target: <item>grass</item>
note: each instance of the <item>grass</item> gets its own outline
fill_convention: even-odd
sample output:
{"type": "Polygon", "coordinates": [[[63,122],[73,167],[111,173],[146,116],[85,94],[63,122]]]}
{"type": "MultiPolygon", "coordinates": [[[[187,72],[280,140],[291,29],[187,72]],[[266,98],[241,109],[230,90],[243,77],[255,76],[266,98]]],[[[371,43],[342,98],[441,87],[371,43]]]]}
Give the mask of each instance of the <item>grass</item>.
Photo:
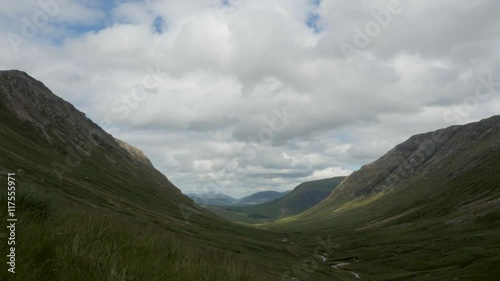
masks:
{"type": "MultiPolygon", "coordinates": [[[[249,262],[207,245],[200,245],[147,225],[142,227],[124,220],[87,212],[71,212],[63,214],[56,211],[47,195],[31,187],[20,189],[28,191],[19,193],[17,240],[20,244],[17,248],[17,271],[14,276],[3,269],[0,273],[1,280],[128,280],[274,280],[273,276],[260,270],[249,262]]],[[[2,243],[0,249],[1,253],[7,253],[6,243],[2,243]]],[[[6,212],[2,207],[2,222],[6,219],[6,212]]],[[[5,255],[2,255],[2,263],[5,264],[5,255]]]]}

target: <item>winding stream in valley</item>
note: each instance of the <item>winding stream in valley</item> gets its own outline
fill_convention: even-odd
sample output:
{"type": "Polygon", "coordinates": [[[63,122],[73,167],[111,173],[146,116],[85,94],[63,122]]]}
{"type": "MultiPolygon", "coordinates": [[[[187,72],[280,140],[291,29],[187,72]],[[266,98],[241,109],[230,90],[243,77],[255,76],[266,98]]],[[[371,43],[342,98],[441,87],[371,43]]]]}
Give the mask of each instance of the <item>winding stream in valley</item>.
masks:
{"type": "MultiPolygon", "coordinates": [[[[352,263],[342,262],[337,262],[333,261],[335,262],[330,262],[331,265],[330,266],[332,269],[339,270],[347,272],[351,274],[357,279],[361,279],[360,274],[356,272],[349,271],[341,267],[344,267],[349,265],[352,263]]],[[[323,263],[326,263],[328,260],[328,258],[322,255],[318,255],[318,257],[320,257],[323,263]]]]}

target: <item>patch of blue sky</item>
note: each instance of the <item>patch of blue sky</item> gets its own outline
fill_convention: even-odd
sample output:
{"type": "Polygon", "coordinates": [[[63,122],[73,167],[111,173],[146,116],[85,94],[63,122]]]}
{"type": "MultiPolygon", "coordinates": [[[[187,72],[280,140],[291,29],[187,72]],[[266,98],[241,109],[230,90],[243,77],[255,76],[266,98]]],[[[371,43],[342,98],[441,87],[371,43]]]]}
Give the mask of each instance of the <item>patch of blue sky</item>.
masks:
{"type": "Polygon", "coordinates": [[[158,16],[154,19],[153,23],[153,27],[155,31],[155,32],[160,34],[166,31],[167,28],[166,23],[163,17],[162,16],[158,16]]]}
{"type": "Polygon", "coordinates": [[[321,3],[321,0],[310,0],[310,2],[313,7],[312,11],[308,12],[307,14],[306,21],[306,25],[316,33],[320,33],[324,28],[323,24],[322,23],[322,19],[320,15],[315,10],[320,7],[321,3]]]}
{"type": "MultiPolygon", "coordinates": [[[[144,0],[106,0],[104,1],[88,1],[85,5],[90,8],[97,9],[105,14],[104,18],[92,23],[75,23],[53,22],[49,23],[51,25],[60,31],[52,34],[44,34],[45,40],[51,42],[56,45],[59,45],[63,43],[65,39],[78,37],[84,34],[96,32],[107,28],[115,24],[112,19],[111,14],[114,8],[123,3],[132,2],[138,2],[144,0]]],[[[159,32],[163,32],[165,28],[165,22],[162,17],[158,17],[153,24],[156,31],[159,32]]]]}
{"type": "Polygon", "coordinates": [[[110,24],[102,21],[90,24],[75,24],[59,23],[57,22],[51,23],[52,27],[58,30],[58,32],[54,32],[41,34],[47,40],[51,42],[55,45],[61,45],[65,40],[69,38],[73,38],[81,36],[81,35],[93,32],[97,32],[106,28],[110,24]]]}
{"type": "Polygon", "coordinates": [[[321,24],[321,18],[319,14],[315,13],[308,13],[306,21],[307,26],[315,32],[315,33],[319,33],[324,29],[322,25],[321,24]]]}
{"type": "Polygon", "coordinates": [[[102,21],[90,24],[72,24],[64,25],[63,27],[69,32],[76,34],[85,34],[91,32],[97,32],[106,28],[111,24],[110,22],[102,21]]]}
{"type": "Polygon", "coordinates": [[[109,14],[113,9],[123,3],[136,2],[141,2],[144,0],[105,0],[103,1],[90,1],[88,2],[88,6],[99,9],[109,14]]]}
{"type": "Polygon", "coordinates": [[[362,167],[359,165],[351,165],[347,166],[347,169],[352,171],[356,171],[360,169],[362,167]]]}
{"type": "Polygon", "coordinates": [[[318,7],[320,6],[322,0],[311,0],[311,4],[318,7]]]}
{"type": "Polygon", "coordinates": [[[347,143],[351,141],[352,140],[350,134],[346,132],[340,132],[333,135],[332,134],[332,138],[338,141],[343,143],[347,143]]]}
{"type": "Polygon", "coordinates": [[[233,6],[233,3],[236,1],[234,0],[218,0],[218,5],[221,6],[233,6]]]}

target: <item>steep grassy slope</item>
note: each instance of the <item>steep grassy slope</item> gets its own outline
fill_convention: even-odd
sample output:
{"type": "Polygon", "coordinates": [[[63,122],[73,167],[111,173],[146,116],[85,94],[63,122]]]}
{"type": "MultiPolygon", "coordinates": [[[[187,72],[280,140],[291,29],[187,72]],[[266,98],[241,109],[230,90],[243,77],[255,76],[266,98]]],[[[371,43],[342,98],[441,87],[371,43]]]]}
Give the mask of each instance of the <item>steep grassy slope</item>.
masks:
{"type": "Polygon", "coordinates": [[[256,223],[271,222],[276,220],[282,218],[300,213],[316,205],[329,196],[332,191],[346,178],[344,177],[336,177],[332,178],[306,182],[299,185],[286,195],[278,199],[263,204],[250,206],[239,207],[233,206],[229,207],[215,206],[208,206],[208,209],[222,217],[232,221],[247,223],[256,223]]]}
{"type": "MultiPolygon", "coordinates": [[[[133,156],[109,135],[69,104],[51,93],[43,84],[20,72],[0,72],[0,117],[2,121],[0,129],[1,133],[1,167],[12,171],[23,170],[19,178],[38,180],[45,185],[45,192],[54,194],[97,209],[121,212],[127,214],[131,207],[136,208],[133,215],[144,219],[155,217],[160,217],[171,225],[186,224],[182,207],[192,210],[192,219],[206,220],[212,217],[186,197],[163,175],[148,163],[133,156]],[[138,208],[139,201],[150,206],[149,210],[138,208]]],[[[172,231],[177,231],[173,226],[172,231]]]]}
{"type": "MultiPolygon", "coordinates": [[[[350,176],[324,201],[309,210],[294,217],[285,218],[279,224],[268,226],[293,231],[297,234],[289,239],[296,244],[305,247],[313,247],[315,243],[305,233],[311,232],[320,235],[331,235],[335,247],[331,248],[326,265],[333,262],[347,260],[350,264],[343,268],[358,273],[363,279],[376,280],[496,280],[500,277],[498,265],[500,261],[500,169],[500,117],[496,116],[480,122],[445,129],[412,137],[406,142],[396,147],[381,158],[350,176]]],[[[347,277],[351,274],[344,271],[347,277]]]]}

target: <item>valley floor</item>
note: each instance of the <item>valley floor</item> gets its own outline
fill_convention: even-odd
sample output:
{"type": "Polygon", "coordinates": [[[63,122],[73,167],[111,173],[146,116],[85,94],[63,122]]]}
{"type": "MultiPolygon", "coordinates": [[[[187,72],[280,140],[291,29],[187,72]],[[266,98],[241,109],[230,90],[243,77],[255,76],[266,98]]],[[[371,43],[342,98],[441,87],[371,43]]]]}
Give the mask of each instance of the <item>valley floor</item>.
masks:
{"type": "MultiPolygon", "coordinates": [[[[463,227],[442,224],[441,218],[405,222],[411,214],[368,224],[361,228],[352,227],[373,217],[362,208],[355,208],[337,216],[332,222],[318,227],[303,221],[282,221],[274,224],[260,225],[256,228],[229,224],[214,225],[214,230],[201,233],[192,233],[165,231],[163,226],[96,212],[61,212],[55,209],[52,200],[42,193],[35,189],[24,195],[19,203],[21,227],[17,239],[22,242],[18,248],[17,274],[13,275],[5,271],[0,272],[0,280],[69,280],[73,281],[106,280],[311,280],[498,280],[500,259],[500,243],[498,239],[499,220],[496,213],[463,227]]],[[[5,253],[5,243],[1,243],[0,250],[5,253]]],[[[2,220],[7,216],[2,209],[2,220]]],[[[6,262],[4,254],[1,261],[6,262]]]]}

